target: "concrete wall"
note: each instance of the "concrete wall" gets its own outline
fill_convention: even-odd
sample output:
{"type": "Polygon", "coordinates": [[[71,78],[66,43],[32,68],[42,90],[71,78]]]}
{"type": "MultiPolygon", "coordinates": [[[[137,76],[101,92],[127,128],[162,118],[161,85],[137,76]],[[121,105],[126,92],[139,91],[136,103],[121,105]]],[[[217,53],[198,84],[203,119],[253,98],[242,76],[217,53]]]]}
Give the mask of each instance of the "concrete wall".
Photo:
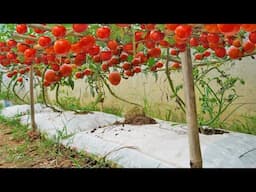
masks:
{"type": "MultiPolygon", "coordinates": [[[[157,82],[154,76],[150,74],[146,76],[143,74],[138,74],[128,80],[122,79],[122,80],[119,86],[110,86],[116,94],[130,101],[138,103],[142,105],[146,104],[149,114],[158,118],[167,119],[174,121],[184,121],[185,117],[184,113],[177,109],[177,105],[174,100],[170,98],[170,90],[169,85],[163,72],[159,72],[157,82]]],[[[234,76],[238,76],[245,80],[245,85],[238,84],[236,88],[237,92],[241,97],[235,103],[248,103],[237,110],[230,118],[230,120],[239,119],[243,114],[256,115],[256,99],[255,101],[256,93],[256,60],[249,57],[242,60],[243,61],[238,61],[232,66],[228,64],[223,65],[222,68],[228,73],[230,73],[234,76]]],[[[75,84],[75,89],[73,90],[66,88],[61,88],[62,93],[60,95],[69,95],[80,99],[81,106],[94,100],[90,94],[88,84],[83,81],[85,80],[77,80],[75,84]]],[[[124,111],[130,109],[132,106],[115,98],[109,94],[107,89],[105,88],[106,94],[104,106],[109,107],[123,108],[124,111]]],[[[183,83],[182,73],[174,70],[171,75],[176,85],[183,83]]],[[[225,116],[238,105],[234,104],[230,108],[224,115],[225,116]]],[[[50,92],[49,96],[54,99],[54,92],[50,92]]],[[[183,99],[183,91],[180,91],[180,95],[183,99]]],[[[213,76],[214,72],[209,74],[213,76]]],[[[8,79],[4,78],[7,83],[8,79]]]]}
{"type": "MultiPolygon", "coordinates": [[[[115,93],[120,96],[128,100],[144,105],[145,99],[146,99],[149,111],[153,116],[159,117],[166,119],[168,115],[172,120],[181,121],[185,118],[184,114],[177,109],[177,106],[173,100],[174,99],[170,99],[170,90],[169,85],[166,80],[165,74],[161,71],[158,76],[158,80],[156,82],[155,77],[150,74],[146,76],[143,74],[136,75],[128,80],[122,79],[122,80],[119,86],[111,86],[115,93]]],[[[256,103],[255,97],[256,95],[256,60],[252,59],[249,57],[242,60],[243,61],[238,61],[232,66],[228,64],[223,65],[222,68],[229,73],[235,76],[238,76],[245,80],[245,85],[238,84],[237,88],[236,86],[237,93],[242,96],[235,103],[250,103],[252,104],[247,104],[242,107],[231,116],[230,120],[239,118],[241,115],[248,114],[255,114],[256,110],[256,105],[251,103],[256,103]]],[[[81,96],[81,104],[89,103],[93,99],[90,94],[88,86],[83,80],[77,80],[74,91],[66,90],[70,96],[74,96],[78,98],[81,96]]],[[[104,106],[113,107],[120,107],[125,109],[131,107],[130,105],[116,99],[108,93],[106,88],[106,96],[104,106]]],[[[174,84],[182,84],[183,82],[182,73],[177,71],[173,71],[171,75],[174,80],[174,84]]],[[[224,115],[224,116],[238,105],[234,104],[230,108],[224,115]]],[[[180,95],[183,99],[183,91],[180,91],[180,95]]],[[[214,73],[210,73],[210,75],[214,75],[214,73]]]]}

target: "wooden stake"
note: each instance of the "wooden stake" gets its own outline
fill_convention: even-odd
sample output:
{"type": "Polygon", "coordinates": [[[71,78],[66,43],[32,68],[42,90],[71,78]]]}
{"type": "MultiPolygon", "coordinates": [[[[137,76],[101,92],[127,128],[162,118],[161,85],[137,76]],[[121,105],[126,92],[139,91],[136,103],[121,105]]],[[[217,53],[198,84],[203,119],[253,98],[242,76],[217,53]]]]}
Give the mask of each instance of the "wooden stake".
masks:
{"type": "Polygon", "coordinates": [[[31,112],[30,110],[31,114],[31,123],[33,131],[36,131],[37,127],[36,123],[35,122],[35,117],[34,102],[34,92],[33,79],[34,81],[33,74],[33,64],[31,64],[30,67],[30,80],[29,78],[30,84],[30,106],[31,112]]]}
{"type": "Polygon", "coordinates": [[[186,103],[186,116],[188,127],[188,139],[189,143],[190,163],[190,167],[193,168],[202,168],[202,161],[200,145],[199,136],[199,130],[197,120],[196,103],[195,99],[194,82],[193,77],[192,64],[190,48],[188,46],[185,51],[181,55],[182,67],[184,82],[185,99],[186,103]]]}

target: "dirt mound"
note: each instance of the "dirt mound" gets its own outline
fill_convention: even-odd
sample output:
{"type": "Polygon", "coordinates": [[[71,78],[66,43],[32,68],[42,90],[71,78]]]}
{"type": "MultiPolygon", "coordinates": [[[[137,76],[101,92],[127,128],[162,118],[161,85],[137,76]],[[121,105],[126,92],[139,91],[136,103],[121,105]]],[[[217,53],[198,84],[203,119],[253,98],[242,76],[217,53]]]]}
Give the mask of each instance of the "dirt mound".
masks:
{"type": "Polygon", "coordinates": [[[133,116],[127,117],[125,119],[124,124],[141,125],[148,124],[157,124],[157,122],[153,119],[144,115],[135,115],[137,116],[133,116]]]}
{"type": "Polygon", "coordinates": [[[221,129],[211,128],[201,128],[203,127],[199,128],[199,133],[207,135],[221,134],[228,133],[230,132],[221,129]]]}

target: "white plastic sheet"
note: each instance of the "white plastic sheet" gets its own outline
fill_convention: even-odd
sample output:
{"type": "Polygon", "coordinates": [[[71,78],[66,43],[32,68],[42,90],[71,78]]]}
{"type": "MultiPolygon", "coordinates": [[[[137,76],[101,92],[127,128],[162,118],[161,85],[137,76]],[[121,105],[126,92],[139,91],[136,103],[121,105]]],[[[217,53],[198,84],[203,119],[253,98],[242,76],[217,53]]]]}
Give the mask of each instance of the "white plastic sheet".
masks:
{"type": "MultiPolygon", "coordinates": [[[[148,125],[113,125],[114,122],[124,120],[117,116],[100,112],[95,112],[87,114],[77,114],[70,112],[57,113],[49,109],[37,104],[37,113],[35,117],[38,128],[43,132],[47,133],[49,137],[56,139],[66,145],[101,156],[106,156],[107,159],[112,160],[124,167],[131,168],[154,168],[158,167],[185,168],[189,168],[189,157],[187,133],[187,125],[157,120],[158,124],[148,125]]],[[[235,168],[256,167],[256,136],[232,132],[218,135],[204,135],[200,134],[200,140],[203,159],[203,166],[206,167],[220,168],[229,167],[235,168]]],[[[17,114],[28,113],[30,106],[25,105],[21,106],[13,106],[5,108],[1,114],[11,118],[17,114]]],[[[21,122],[24,124],[30,123],[30,118],[28,114],[21,117],[21,122]]]]}

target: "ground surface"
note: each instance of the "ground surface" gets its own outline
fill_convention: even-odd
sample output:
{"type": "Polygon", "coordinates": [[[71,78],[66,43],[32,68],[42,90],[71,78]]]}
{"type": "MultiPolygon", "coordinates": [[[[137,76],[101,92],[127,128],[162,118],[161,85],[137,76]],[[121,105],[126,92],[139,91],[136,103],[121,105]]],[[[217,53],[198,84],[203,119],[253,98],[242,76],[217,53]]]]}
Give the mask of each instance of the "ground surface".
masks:
{"type": "MultiPolygon", "coordinates": [[[[183,124],[155,119],[156,124],[147,124],[151,121],[144,122],[141,126],[141,121],[135,121],[131,118],[130,124],[124,123],[124,118],[106,113],[102,112],[93,112],[93,114],[76,114],[70,111],[66,111],[61,113],[54,112],[42,105],[37,104],[35,119],[39,131],[58,143],[70,148],[87,153],[93,154],[103,158],[96,160],[93,158],[85,163],[85,157],[80,158],[82,163],[79,167],[104,167],[106,160],[110,160],[125,168],[189,168],[189,162],[188,127],[183,124]]],[[[210,127],[202,127],[204,132],[199,134],[200,140],[200,145],[202,153],[203,165],[206,168],[255,168],[256,150],[256,137],[252,135],[232,132],[226,133],[219,129],[212,132],[210,127]]],[[[0,120],[0,124],[3,124],[4,120],[12,121],[16,119],[16,123],[20,125],[10,124],[15,127],[12,131],[12,140],[18,141],[16,135],[25,136],[29,136],[19,127],[30,126],[29,105],[17,105],[5,108],[1,111],[0,120]]],[[[40,145],[35,147],[40,149],[37,154],[51,154],[50,159],[55,163],[56,167],[61,166],[58,159],[59,155],[63,159],[66,153],[61,151],[58,146],[50,144],[48,142],[41,139],[40,145]],[[40,148],[42,145],[47,147],[40,148]]],[[[19,160],[27,157],[24,153],[25,149],[33,150],[33,146],[25,147],[30,142],[23,138],[25,146],[14,148],[6,147],[7,158],[7,162],[12,162],[12,159],[19,160]]],[[[69,161],[71,156],[72,166],[78,166],[78,160],[74,160],[73,150],[67,155],[69,161]]],[[[144,121],[145,118],[138,118],[144,121]]],[[[5,134],[9,135],[8,130],[5,134]]]]}
{"type": "Polygon", "coordinates": [[[53,143],[52,141],[48,140],[43,137],[37,138],[32,141],[28,134],[23,134],[28,132],[23,127],[18,130],[7,124],[1,120],[0,125],[0,168],[64,168],[77,167],[94,168],[100,167],[104,168],[113,167],[114,165],[107,163],[102,159],[93,158],[86,155],[53,143]]]}

